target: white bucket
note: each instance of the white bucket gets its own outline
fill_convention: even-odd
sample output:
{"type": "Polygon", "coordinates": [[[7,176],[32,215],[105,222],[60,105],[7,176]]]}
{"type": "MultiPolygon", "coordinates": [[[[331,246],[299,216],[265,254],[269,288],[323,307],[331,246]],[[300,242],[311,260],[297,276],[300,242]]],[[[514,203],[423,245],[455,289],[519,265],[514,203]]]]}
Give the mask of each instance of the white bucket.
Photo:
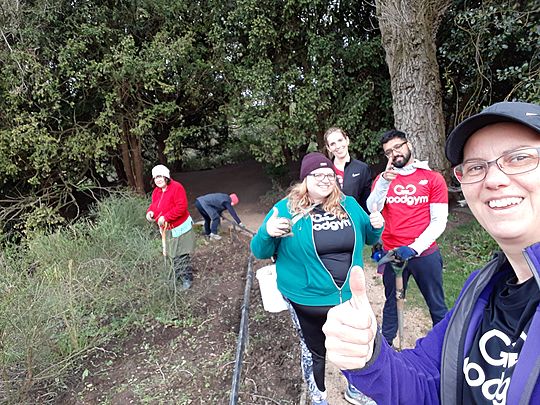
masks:
{"type": "Polygon", "coordinates": [[[258,280],[264,309],[269,312],[280,312],[287,309],[287,304],[277,286],[277,279],[276,268],[274,264],[259,269],[256,273],[256,276],[258,280]]]}

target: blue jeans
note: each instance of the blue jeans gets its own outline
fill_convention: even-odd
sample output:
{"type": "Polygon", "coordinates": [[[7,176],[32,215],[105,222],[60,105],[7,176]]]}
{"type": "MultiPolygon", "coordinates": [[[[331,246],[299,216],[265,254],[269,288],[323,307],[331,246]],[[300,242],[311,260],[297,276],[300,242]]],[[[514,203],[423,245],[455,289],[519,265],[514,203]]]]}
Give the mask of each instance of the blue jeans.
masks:
{"type": "Polygon", "coordinates": [[[195,200],[195,206],[203,218],[204,220],[204,229],[205,235],[209,235],[210,233],[217,234],[218,232],[218,227],[220,224],[220,217],[219,213],[214,212],[209,214],[200,203],[198,200],[195,200]]]}
{"type": "MultiPolygon", "coordinates": [[[[442,258],[438,248],[433,253],[423,256],[416,257],[409,260],[407,265],[403,271],[403,279],[404,289],[406,290],[409,277],[412,274],[427,304],[434,325],[443,319],[448,310],[445,303],[442,276],[442,258]]],[[[396,336],[398,327],[398,321],[396,299],[395,274],[390,263],[387,263],[384,269],[383,278],[386,299],[383,310],[382,333],[390,345],[396,336]]]]}

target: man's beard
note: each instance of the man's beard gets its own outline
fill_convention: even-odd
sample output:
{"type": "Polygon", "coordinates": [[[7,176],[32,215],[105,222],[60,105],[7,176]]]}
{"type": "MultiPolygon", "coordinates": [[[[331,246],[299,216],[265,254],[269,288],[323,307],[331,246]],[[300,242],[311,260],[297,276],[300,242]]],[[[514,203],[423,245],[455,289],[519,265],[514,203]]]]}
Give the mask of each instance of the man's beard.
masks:
{"type": "Polygon", "coordinates": [[[392,165],[396,168],[401,168],[408,164],[411,158],[411,151],[409,150],[408,149],[407,153],[400,155],[394,156],[392,163],[392,165]],[[395,161],[399,158],[402,158],[398,160],[400,161],[398,162],[395,161]]]}

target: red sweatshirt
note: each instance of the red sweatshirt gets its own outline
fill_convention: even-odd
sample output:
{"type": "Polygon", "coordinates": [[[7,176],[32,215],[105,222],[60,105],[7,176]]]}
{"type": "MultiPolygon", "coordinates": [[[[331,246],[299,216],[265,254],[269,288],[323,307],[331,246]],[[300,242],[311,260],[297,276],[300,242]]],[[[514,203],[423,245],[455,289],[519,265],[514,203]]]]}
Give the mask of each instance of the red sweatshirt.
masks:
{"type": "Polygon", "coordinates": [[[152,201],[147,211],[153,211],[156,222],[160,216],[164,216],[165,220],[168,224],[168,229],[174,228],[180,225],[189,217],[187,196],[184,187],[178,182],[172,180],[164,192],[160,187],[155,187],[152,194],[152,201]]]}

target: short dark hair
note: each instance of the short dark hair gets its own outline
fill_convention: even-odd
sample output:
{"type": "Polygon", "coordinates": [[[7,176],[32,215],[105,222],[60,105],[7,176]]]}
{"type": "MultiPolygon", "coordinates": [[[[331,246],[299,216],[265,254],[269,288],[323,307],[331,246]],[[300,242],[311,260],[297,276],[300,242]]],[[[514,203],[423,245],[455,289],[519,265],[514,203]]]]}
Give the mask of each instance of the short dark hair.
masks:
{"type": "Polygon", "coordinates": [[[404,141],[408,141],[407,137],[405,133],[396,129],[392,129],[382,134],[380,142],[380,144],[383,145],[388,142],[392,139],[397,138],[401,139],[404,141]]]}

